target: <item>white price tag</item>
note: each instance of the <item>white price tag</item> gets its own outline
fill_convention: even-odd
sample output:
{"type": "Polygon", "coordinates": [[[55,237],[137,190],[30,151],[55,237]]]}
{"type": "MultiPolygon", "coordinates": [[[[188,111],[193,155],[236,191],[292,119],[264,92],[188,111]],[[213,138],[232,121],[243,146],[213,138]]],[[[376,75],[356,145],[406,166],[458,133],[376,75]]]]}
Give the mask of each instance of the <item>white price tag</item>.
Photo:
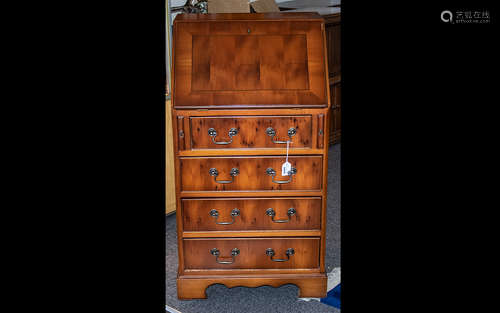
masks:
{"type": "Polygon", "coordinates": [[[287,141],[286,159],[286,161],[282,166],[282,176],[289,176],[292,166],[291,168],[291,163],[288,162],[288,157],[289,145],[290,141],[287,141]]]}
{"type": "Polygon", "coordinates": [[[282,169],[282,176],[289,176],[289,174],[291,171],[291,163],[287,162],[285,162],[284,164],[283,162],[282,169]]]}

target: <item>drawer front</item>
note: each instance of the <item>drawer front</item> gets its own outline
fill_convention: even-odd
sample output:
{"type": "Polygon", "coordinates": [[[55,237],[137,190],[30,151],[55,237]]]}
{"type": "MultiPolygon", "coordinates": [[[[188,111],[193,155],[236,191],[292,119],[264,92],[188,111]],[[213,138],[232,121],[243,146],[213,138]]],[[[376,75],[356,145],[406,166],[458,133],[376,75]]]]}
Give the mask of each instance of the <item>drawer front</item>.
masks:
{"type": "Polygon", "coordinates": [[[296,173],[289,176],[281,176],[282,165],[285,161],[285,156],[245,157],[207,157],[203,158],[189,157],[180,158],[181,172],[181,191],[253,191],[260,190],[264,191],[281,190],[320,190],[322,183],[322,156],[289,156],[289,161],[293,169],[296,169],[296,173]]]}
{"type": "Polygon", "coordinates": [[[309,198],[262,198],[258,199],[252,198],[224,199],[184,199],[181,201],[182,205],[183,227],[185,231],[219,231],[230,230],[234,231],[241,230],[311,230],[320,229],[320,219],[322,202],[320,197],[309,198]]]}
{"type": "Polygon", "coordinates": [[[286,148],[286,141],[289,140],[292,148],[311,148],[312,139],[312,119],[311,115],[293,116],[244,116],[190,117],[191,137],[191,145],[192,149],[220,149],[243,148],[286,148]]]}
{"type": "Polygon", "coordinates": [[[298,268],[302,269],[319,268],[319,258],[320,238],[281,238],[277,239],[265,238],[228,238],[226,239],[184,239],[184,260],[186,269],[281,269],[285,268],[292,269],[298,268]],[[274,254],[269,253],[267,249],[272,249],[274,254]],[[291,251],[292,248],[294,250],[287,255],[287,251],[291,251]],[[236,248],[237,252],[233,253],[236,248]]]}

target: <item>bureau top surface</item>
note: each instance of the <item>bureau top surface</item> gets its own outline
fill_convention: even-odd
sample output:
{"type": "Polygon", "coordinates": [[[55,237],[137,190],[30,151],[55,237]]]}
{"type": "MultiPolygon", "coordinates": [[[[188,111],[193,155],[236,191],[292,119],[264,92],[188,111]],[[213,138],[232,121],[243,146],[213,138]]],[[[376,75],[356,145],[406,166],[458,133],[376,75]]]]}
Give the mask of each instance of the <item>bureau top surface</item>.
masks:
{"type": "Polygon", "coordinates": [[[323,19],[316,13],[286,13],[262,14],[232,13],[230,14],[181,14],[176,17],[173,34],[173,105],[176,109],[209,108],[324,107],[329,105],[323,19]]]}
{"type": "Polygon", "coordinates": [[[177,14],[174,20],[174,23],[181,22],[196,22],[219,21],[227,21],[250,20],[257,21],[268,20],[266,21],[275,20],[295,20],[318,21],[322,21],[323,19],[317,12],[275,12],[273,13],[222,13],[200,14],[177,14]]]}

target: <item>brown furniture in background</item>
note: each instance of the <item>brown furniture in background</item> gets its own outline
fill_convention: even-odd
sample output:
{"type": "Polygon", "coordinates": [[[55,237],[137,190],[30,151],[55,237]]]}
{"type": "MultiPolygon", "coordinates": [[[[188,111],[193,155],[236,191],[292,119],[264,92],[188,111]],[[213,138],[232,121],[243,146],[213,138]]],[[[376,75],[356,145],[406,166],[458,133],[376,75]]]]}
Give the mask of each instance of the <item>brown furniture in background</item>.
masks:
{"type": "Polygon", "coordinates": [[[294,0],[279,3],[278,5],[281,10],[287,12],[316,12],[322,16],[325,20],[325,25],[328,56],[328,66],[331,102],[331,112],[332,116],[330,124],[330,144],[340,143],[341,133],[341,64],[340,33],[341,25],[340,0],[294,0]]]}
{"type": "Polygon", "coordinates": [[[317,13],[237,13],[233,14],[179,14],[174,21],[173,46],[173,85],[172,116],[174,140],[179,268],[177,279],[177,292],[180,299],[206,298],[205,288],[218,282],[228,287],[296,284],[299,288],[301,297],[326,297],[327,278],[324,272],[328,149],[330,103],[324,21],[317,13]],[[282,174],[282,164],[286,161],[287,141],[291,141],[288,159],[292,167],[287,176],[282,174]]]}
{"type": "Polygon", "coordinates": [[[330,125],[330,144],[340,143],[341,134],[341,69],[340,30],[340,23],[341,17],[340,13],[336,13],[323,16],[325,18],[328,58],[329,79],[332,117],[330,125]]]}

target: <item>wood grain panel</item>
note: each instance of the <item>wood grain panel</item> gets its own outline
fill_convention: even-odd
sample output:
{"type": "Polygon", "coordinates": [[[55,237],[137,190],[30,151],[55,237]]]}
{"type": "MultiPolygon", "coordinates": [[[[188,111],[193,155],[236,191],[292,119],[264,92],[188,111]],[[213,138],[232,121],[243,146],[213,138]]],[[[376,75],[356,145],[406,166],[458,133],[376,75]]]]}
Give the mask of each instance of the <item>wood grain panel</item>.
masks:
{"type": "Polygon", "coordinates": [[[194,158],[186,157],[180,158],[181,174],[181,191],[217,191],[222,192],[226,191],[257,190],[321,190],[323,169],[322,162],[322,156],[289,156],[289,161],[293,167],[297,168],[297,173],[292,176],[291,182],[282,184],[272,182],[272,177],[266,174],[266,168],[273,168],[276,172],[275,181],[287,181],[290,177],[281,175],[281,169],[282,165],[285,161],[285,156],[277,157],[273,156],[251,157],[243,157],[235,156],[233,157],[192,157],[194,158]],[[215,182],[214,176],[209,175],[210,168],[215,168],[219,173],[216,180],[231,180],[230,172],[233,167],[239,169],[239,174],[235,176],[232,183],[223,184],[215,182]]]}
{"type": "Polygon", "coordinates": [[[255,287],[264,285],[276,287],[286,284],[293,284],[299,287],[299,297],[308,297],[321,298],[326,297],[327,283],[327,277],[323,274],[309,274],[305,275],[295,274],[290,275],[284,274],[278,275],[249,275],[245,276],[241,275],[235,276],[234,275],[228,276],[221,275],[217,276],[202,276],[198,277],[188,276],[179,276],[177,280],[177,292],[179,299],[195,299],[208,298],[205,291],[208,286],[215,284],[224,284],[226,287],[231,288],[238,286],[255,287]]]}
{"type": "Polygon", "coordinates": [[[221,149],[244,148],[286,148],[286,144],[274,143],[266,133],[267,127],[272,127],[276,132],[275,141],[282,141],[291,140],[291,148],[312,148],[312,116],[302,116],[292,115],[290,116],[230,116],[208,117],[190,117],[192,149],[221,149]],[[228,142],[232,139],[228,135],[230,128],[236,128],[238,131],[237,135],[233,136],[231,144],[225,145],[215,144],[207,133],[210,128],[214,128],[217,132],[216,142],[221,141],[228,142]],[[290,138],[287,134],[288,130],[293,127],[297,133],[290,138]]]}
{"type": "Polygon", "coordinates": [[[316,230],[253,230],[243,231],[239,230],[233,231],[202,231],[204,232],[196,231],[183,231],[183,238],[208,238],[229,237],[229,238],[236,237],[305,237],[303,236],[312,237],[318,237],[322,235],[321,230],[316,230]]]}
{"type": "Polygon", "coordinates": [[[246,21],[229,19],[230,15],[221,14],[228,20],[203,23],[174,21],[174,45],[175,53],[174,68],[176,80],[173,94],[175,107],[228,107],[241,106],[252,107],[267,106],[302,107],[307,106],[328,107],[328,100],[326,86],[327,77],[323,41],[323,20],[319,18],[310,21],[286,20],[285,14],[282,21],[246,21]]]}
{"type": "MultiPolygon", "coordinates": [[[[281,155],[286,154],[286,144],[282,144],[280,148],[273,148],[251,149],[244,148],[238,149],[199,149],[188,151],[180,151],[178,155],[184,157],[205,155],[206,156],[215,156],[232,155],[237,154],[243,156],[243,155],[254,156],[265,154],[268,155],[281,155]]],[[[297,148],[292,145],[289,150],[289,155],[314,155],[323,154],[322,149],[297,148]]]]}
{"type": "MultiPolygon", "coordinates": [[[[181,191],[179,195],[182,198],[214,197],[228,196],[235,197],[263,197],[276,196],[289,197],[300,196],[307,197],[324,196],[324,190],[282,190],[257,190],[235,191],[227,191],[223,193],[220,191],[181,191]]],[[[181,203],[178,203],[179,208],[181,203]]]]}
{"type": "Polygon", "coordinates": [[[321,198],[267,198],[261,199],[251,198],[203,199],[183,199],[181,202],[184,227],[184,231],[217,231],[240,230],[307,230],[320,229],[321,198]],[[235,217],[233,224],[225,225],[216,224],[216,222],[232,222],[231,211],[236,208],[240,211],[240,215],[235,217]],[[289,222],[281,223],[273,222],[271,216],[266,215],[266,210],[271,207],[275,212],[275,220],[289,220],[289,222]],[[209,215],[210,211],[214,209],[220,214],[217,219],[209,215]],[[289,208],[294,208],[297,212],[289,218],[287,212],[289,208]]]}
{"type": "Polygon", "coordinates": [[[184,239],[185,269],[262,269],[293,268],[317,268],[319,265],[319,246],[320,242],[319,238],[246,238],[242,240],[239,238],[228,238],[224,239],[184,239]],[[230,264],[220,264],[216,262],[216,258],[209,252],[213,248],[217,248],[220,252],[219,260],[227,261],[231,261],[231,249],[236,248],[240,249],[240,254],[234,257],[234,263],[230,264]],[[289,248],[293,248],[295,252],[288,261],[282,262],[271,261],[270,257],[266,253],[266,248],[272,248],[275,252],[274,259],[286,259],[285,251],[289,248]]]}
{"type": "Polygon", "coordinates": [[[249,35],[224,35],[202,36],[196,35],[192,36],[193,72],[197,74],[192,76],[192,91],[225,91],[285,89],[283,90],[309,89],[306,39],[305,35],[274,36],[268,35],[253,36],[249,35]]]}

